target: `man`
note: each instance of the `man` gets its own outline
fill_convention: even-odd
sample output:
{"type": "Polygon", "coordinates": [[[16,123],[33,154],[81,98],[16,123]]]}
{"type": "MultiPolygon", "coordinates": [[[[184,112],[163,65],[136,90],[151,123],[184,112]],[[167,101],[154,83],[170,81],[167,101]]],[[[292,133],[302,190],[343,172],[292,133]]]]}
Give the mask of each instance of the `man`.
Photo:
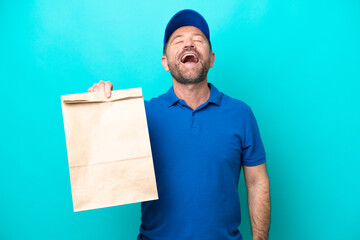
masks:
{"type": "MultiPolygon", "coordinates": [[[[139,240],[183,240],[187,239],[202,240],[241,240],[242,236],[238,229],[241,220],[239,197],[237,191],[241,165],[243,169],[248,193],[249,209],[253,235],[253,239],[267,239],[270,215],[269,182],[265,165],[265,153],[255,119],[250,108],[243,102],[232,98],[218,91],[215,86],[207,82],[207,72],[213,65],[216,56],[211,49],[209,29],[205,19],[198,13],[192,10],[183,10],[174,15],[166,27],[162,63],[166,71],[171,71],[173,85],[168,92],[145,102],[146,111],[154,163],[159,199],[142,203],[141,208],[142,213],[139,240]]],[[[87,91],[104,91],[107,97],[111,97],[112,83],[100,81],[87,91]]]]}

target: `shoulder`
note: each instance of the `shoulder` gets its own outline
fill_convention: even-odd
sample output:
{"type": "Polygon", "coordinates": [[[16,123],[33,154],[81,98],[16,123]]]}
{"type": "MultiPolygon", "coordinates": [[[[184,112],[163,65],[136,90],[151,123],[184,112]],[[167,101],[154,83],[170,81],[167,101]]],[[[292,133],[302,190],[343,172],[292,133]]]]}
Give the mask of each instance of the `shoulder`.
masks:
{"type": "Polygon", "coordinates": [[[145,108],[150,109],[159,107],[164,106],[166,106],[167,101],[167,97],[168,98],[166,93],[162,94],[157,97],[154,97],[149,100],[144,100],[145,106],[145,108]]]}
{"type": "Polygon", "coordinates": [[[222,96],[221,105],[226,109],[231,109],[231,111],[233,111],[242,115],[246,114],[252,114],[252,110],[250,106],[246,103],[243,101],[229,96],[223,93],[222,92],[222,96]]]}
{"type": "Polygon", "coordinates": [[[149,100],[145,100],[144,102],[146,113],[148,118],[152,118],[156,119],[167,112],[169,103],[169,97],[167,93],[163,93],[157,97],[154,97],[149,100]]]}

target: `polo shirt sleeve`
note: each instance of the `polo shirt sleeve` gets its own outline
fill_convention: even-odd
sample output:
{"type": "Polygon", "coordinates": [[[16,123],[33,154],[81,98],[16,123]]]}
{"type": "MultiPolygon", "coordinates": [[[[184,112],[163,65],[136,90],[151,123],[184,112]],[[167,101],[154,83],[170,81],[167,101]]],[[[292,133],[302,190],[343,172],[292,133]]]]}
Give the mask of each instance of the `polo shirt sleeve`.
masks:
{"type": "Polygon", "coordinates": [[[245,166],[254,166],[262,164],[266,161],[266,156],[263,144],[261,138],[259,129],[254,115],[249,106],[246,112],[247,112],[245,120],[245,129],[243,138],[242,151],[241,158],[242,156],[242,164],[245,166]]]}

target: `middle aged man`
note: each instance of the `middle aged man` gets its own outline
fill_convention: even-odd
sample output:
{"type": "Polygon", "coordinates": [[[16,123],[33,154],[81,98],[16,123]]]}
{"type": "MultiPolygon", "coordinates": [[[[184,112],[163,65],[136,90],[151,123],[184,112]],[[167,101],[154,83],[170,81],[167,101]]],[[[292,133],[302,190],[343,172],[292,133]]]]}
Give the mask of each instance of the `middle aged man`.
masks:
{"type": "MultiPolygon", "coordinates": [[[[232,98],[218,91],[215,86],[207,82],[207,72],[213,65],[216,56],[211,49],[209,29],[205,19],[198,13],[192,10],[183,10],[174,15],[166,27],[162,60],[165,70],[171,73],[173,86],[164,94],[145,102],[146,111],[154,163],[159,199],[142,203],[141,208],[142,218],[138,240],[239,240],[243,239],[238,227],[241,221],[239,197],[237,191],[240,172],[242,165],[246,182],[253,239],[267,239],[269,226],[270,212],[269,182],[265,165],[265,153],[256,121],[251,109],[243,102],[232,98]]],[[[112,83],[100,81],[87,91],[103,91],[109,98],[112,88],[112,83]]]]}

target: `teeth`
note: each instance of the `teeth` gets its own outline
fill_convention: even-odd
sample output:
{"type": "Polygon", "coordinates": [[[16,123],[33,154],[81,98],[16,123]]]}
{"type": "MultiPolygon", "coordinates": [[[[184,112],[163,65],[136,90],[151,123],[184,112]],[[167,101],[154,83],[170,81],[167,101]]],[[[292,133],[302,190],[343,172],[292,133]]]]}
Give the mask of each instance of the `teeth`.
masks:
{"type": "Polygon", "coordinates": [[[194,57],[197,61],[197,56],[196,55],[192,53],[190,53],[183,55],[183,57],[181,59],[182,62],[184,62],[185,58],[188,56],[194,56],[194,57]]]}

